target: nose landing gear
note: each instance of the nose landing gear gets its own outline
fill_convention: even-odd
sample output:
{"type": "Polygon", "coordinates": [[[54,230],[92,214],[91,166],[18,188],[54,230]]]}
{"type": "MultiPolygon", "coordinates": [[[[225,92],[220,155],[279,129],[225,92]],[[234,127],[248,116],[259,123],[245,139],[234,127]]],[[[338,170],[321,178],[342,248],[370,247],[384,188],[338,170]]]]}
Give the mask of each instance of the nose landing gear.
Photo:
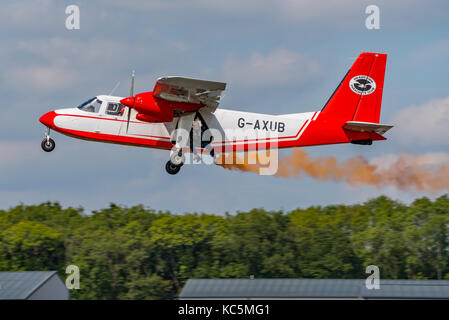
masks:
{"type": "Polygon", "coordinates": [[[48,128],[45,134],[45,137],[41,144],[42,149],[47,152],[50,152],[54,150],[55,146],[55,142],[54,140],[50,138],[50,128],[48,128]]]}

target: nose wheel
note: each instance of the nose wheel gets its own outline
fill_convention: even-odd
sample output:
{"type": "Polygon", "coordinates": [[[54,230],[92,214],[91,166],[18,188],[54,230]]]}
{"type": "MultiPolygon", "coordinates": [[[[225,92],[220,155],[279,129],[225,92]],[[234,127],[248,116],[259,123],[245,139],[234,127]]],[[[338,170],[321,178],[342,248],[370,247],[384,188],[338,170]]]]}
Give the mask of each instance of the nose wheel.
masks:
{"type": "Polygon", "coordinates": [[[42,149],[47,152],[50,152],[54,150],[55,146],[55,141],[53,139],[49,138],[48,140],[46,139],[43,140],[41,144],[42,149]]]}
{"type": "Polygon", "coordinates": [[[41,144],[42,149],[46,152],[50,152],[54,150],[55,146],[55,142],[54,140],[50,138],[50,129],[48,128],[46,132],[45,137],[41,144]]]}

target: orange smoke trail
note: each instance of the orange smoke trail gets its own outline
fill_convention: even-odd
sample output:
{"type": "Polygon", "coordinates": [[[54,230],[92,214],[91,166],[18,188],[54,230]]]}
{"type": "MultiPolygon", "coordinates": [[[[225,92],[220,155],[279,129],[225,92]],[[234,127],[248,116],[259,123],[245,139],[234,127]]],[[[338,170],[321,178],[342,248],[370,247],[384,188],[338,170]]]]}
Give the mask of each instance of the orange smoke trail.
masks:
{"type": "MultiPolygon", "coordinates": [[[[344,181],[352,186],[363,185],[370,185],[378,187],[392,185],[403,190],[413,189],[421,191],[430,191],[449,190],[449,164],[441,164],[441,155],[436,154],[420,155],[403,154],[392,158],[384,157],[371,162],[360,156],[347,159],[339,162],[335,157],[311,157],[303,149],[294,149],[291,155],[279,159],[278,171],[274,176],[288,178],[299,178],[305,175],[320,181],[344,181]]],[[[248,153],[244,158],[232,153],[221,159],[221,165],[225,169],[257,173],[267,162],[268,155],[258,155],[254,153],[248,153]]]]}

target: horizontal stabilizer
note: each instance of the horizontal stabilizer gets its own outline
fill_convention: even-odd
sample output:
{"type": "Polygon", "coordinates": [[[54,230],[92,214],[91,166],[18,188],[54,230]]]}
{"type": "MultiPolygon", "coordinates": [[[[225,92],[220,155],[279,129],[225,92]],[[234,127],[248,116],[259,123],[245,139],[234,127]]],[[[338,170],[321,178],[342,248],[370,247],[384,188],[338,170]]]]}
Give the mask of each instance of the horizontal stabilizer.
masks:
{"type": "Polygon", "coordinates": [[[386,133],[386,132],[394,126],[390,125],[387,125],[383,124],[366,122],[352,121],[347,121],[343,126],[343,128],[349,130],[359,132],[371,132],[376,133],[382,135],[386,133]]]}

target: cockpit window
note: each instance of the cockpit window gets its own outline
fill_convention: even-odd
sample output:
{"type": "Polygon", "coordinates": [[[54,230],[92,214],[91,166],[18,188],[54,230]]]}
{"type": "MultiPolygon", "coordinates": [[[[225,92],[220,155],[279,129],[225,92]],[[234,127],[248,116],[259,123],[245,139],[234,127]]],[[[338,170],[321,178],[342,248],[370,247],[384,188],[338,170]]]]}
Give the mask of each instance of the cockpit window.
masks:
{"type": "Polygon", "coordinates": [[[95,99],[95,98],[95,97],[88,100],[77,106],[77,108],[81,109],[83,107],[91,102],[95,99]]]}
{"type": "Polygon", "coordinates": [[[98,113],[100,109],[102,102],[101,100],[94,98],[92,98],[78,106],[77,108],[78,108],[81,110],[88,112],[98,113]]]}

